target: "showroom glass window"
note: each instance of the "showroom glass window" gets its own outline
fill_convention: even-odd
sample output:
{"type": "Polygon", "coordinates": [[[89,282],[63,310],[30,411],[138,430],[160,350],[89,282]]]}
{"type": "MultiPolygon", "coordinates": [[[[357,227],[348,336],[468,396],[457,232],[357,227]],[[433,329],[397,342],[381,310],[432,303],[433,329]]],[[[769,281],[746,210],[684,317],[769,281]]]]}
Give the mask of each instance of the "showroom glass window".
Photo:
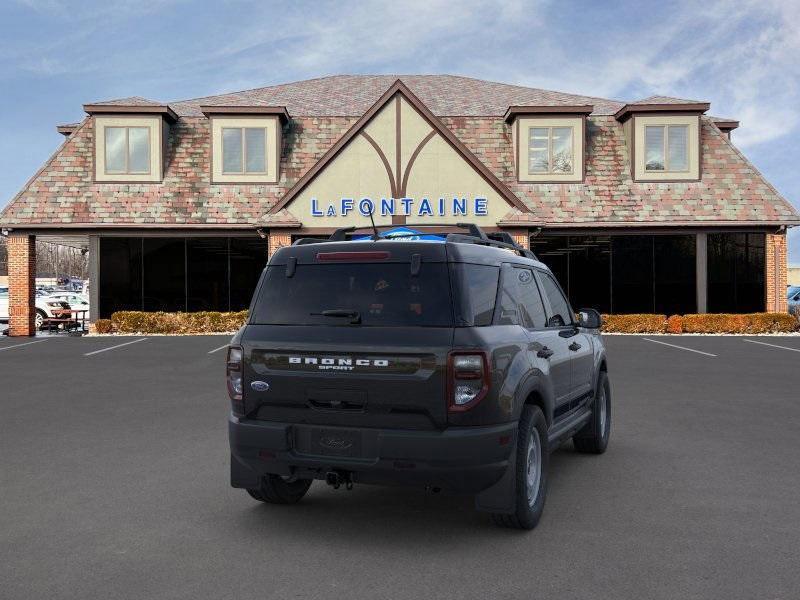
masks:
{"type": "Polygon", "coordinates": [[[722,233],[708,235],[708,311],[713,313],[736,312],[740,313],[751,312],[762,312],[765,308],[765,235],[760,233],[722,233]]]}
{"type": "Polygon", "coordinates": [[[650,171],[675,172],[689,171],[689,129],[687,125],[647,125],[645,129],[645,170],[650,171]]]}
{"type": "Polygon", "coordinates": [[[267,129],[262,127],[222,127],[222,138],[223,174],[265,174],[267,170],[266,157],[267,129]]]}
{"type": "Polygon", "coordinates": [[[150,170],[150,127],[139,126],[135,127],[107,126],[104,128],[105,168],[105,174],[148,174],[150,170]]]}
{"type": "Polygon", "coordinates": [[[573,172],[573,127],[529,127],[528,170],[529,174],[569,174],[573,172]]]}
{"type": "Polygon", "coordinates": [[[531,248],[542,261],[549,266],[567,294],[572,306],[594,308],[603,313],[625,314],[634,313],[652,313],[683,314],[696,312],[696,241],[694,235],[649,235],[585,236],[548,235],[531,238],[531,248]]]}
{"type": "Polygon", "coordinates": [[[122,238],[114,237],[101,237],[99,267],[100,316],[105,319],[118,310],[175,311],[234,311],[247,309],[260,275],[267,262],[267,254],[264,241],[257,238],[211,237],[177,238],[149,237],[122,238]]]}

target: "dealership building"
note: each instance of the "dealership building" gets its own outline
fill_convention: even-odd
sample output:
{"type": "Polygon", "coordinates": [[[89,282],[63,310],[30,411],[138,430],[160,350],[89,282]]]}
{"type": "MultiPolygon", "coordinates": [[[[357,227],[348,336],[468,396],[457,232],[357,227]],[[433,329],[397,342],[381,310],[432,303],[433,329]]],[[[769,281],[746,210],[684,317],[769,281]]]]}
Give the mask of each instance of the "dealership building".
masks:
{"type": "Polygon", "coordinates": [[[444,75],[328,77],[202,98],[165,103],[137,97],[86,104],[82,122],[57,127],[66,140],[1,213],[0,224],[8,238],[11,335],[32,335],[36,239],[86,248],[89,253],[93,317],[108,317],[116,310],[236,310],[245,308],[270,253],[300,237],[326,236],[341,226],[368,226],[371,212],[378,224],[399,226],[432,223],[444,232],[459,222],[475,222],[488,231],[505,231],[553,269],[575,306],[592,306],[606,313],[666,313],[786,311],[786,229],[800,223],[800,216],[734,145],[737,120],[710,116],[708,102],[659,96],[625,102],[444,75]]]}

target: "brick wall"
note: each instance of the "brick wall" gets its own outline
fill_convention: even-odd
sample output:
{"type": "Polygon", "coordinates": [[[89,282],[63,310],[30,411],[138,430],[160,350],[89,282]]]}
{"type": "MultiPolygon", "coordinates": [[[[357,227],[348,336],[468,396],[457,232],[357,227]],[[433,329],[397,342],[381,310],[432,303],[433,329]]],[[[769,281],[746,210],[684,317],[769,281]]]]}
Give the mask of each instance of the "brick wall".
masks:
{"type": "Polygon", "coordinates": [[[517,230],[508,230],[512,238],[516,244],[525,249],[530,249],[530,240],[528,231],[524,229],[519,229],[517,230]]]}
{"type": "Polygon", "coordinates": [[[787,242],[785,233],[780,234],[766,234],[765,261],[765,290],[766,294],[765,309],[769,312],[788,312],[788,307],[786,294],[787,282],[787,242]]]}
{"type": "Polygon", "coordinates": [[[275,230],[270,230],[269,234],[268,255],[270,258],[279,248],[291,245],[291,232],[284,230],[277,229],[275,230]]]}
{"type": "Polygon", "coordinates": [[[35,327],[34,318],[36,258],[35,243],[35,236],[11,234],[8,238],[9,303],[9,335],[14,336],[28,336],[35,335],[35,327]]]}

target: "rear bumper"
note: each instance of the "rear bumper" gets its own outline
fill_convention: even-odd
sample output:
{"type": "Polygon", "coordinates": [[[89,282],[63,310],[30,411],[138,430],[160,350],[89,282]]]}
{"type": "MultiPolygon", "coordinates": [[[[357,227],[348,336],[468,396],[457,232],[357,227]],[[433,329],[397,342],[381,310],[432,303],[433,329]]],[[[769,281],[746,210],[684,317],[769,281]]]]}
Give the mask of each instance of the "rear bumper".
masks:
{"type": "Polygon", "coordinates": [[[477,427],[451,428],[439,431],[397,430],[362,428],[325,427],[239,419],[231,415],[229,419],[229,435],[231,451],[231,483],[233,487],[255,488],[265,474],[274,474],[304,478],[323,479],[329,470],[349,472],[354,482],[363,483],[432,486],[459,492],[478,492],[491,486],[501,478],[509,463],[510,452],[515,447],[516,423],[477,427]],[[324,438],[327,442],[357,441],[349,450],[323,448],[319,441],[324,438]]]}

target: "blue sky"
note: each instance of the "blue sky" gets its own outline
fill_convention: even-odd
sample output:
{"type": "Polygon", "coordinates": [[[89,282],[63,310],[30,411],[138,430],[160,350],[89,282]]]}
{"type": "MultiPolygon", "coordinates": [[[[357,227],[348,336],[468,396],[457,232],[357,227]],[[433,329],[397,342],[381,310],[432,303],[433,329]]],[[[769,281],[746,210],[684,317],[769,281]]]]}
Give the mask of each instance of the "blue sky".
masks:
{"type": "MultiPolygon", "coordinates": [[[[0,12],[3,34],[0,38],[0,165],[0,206],[5,205],[61,142],[54,125],[81,120],[83,103],[133,95],[170,101],[338,73],[448,73],[624,100],[659,94],[711,101],[711,114],[739,119],[743,125],[733,133],[735,142],[787,199],[800,206],[800,73],[800,2],[780,0],[715,0],[675,2],[579,2],[541,0],[450,2],[419,0],[404,2],[275,2],[240,0],[196,2],[183,0],[3,0],[0,12]]],[[[790,262],[800,263],[800,231],[790,232],[790,262]]]]}

